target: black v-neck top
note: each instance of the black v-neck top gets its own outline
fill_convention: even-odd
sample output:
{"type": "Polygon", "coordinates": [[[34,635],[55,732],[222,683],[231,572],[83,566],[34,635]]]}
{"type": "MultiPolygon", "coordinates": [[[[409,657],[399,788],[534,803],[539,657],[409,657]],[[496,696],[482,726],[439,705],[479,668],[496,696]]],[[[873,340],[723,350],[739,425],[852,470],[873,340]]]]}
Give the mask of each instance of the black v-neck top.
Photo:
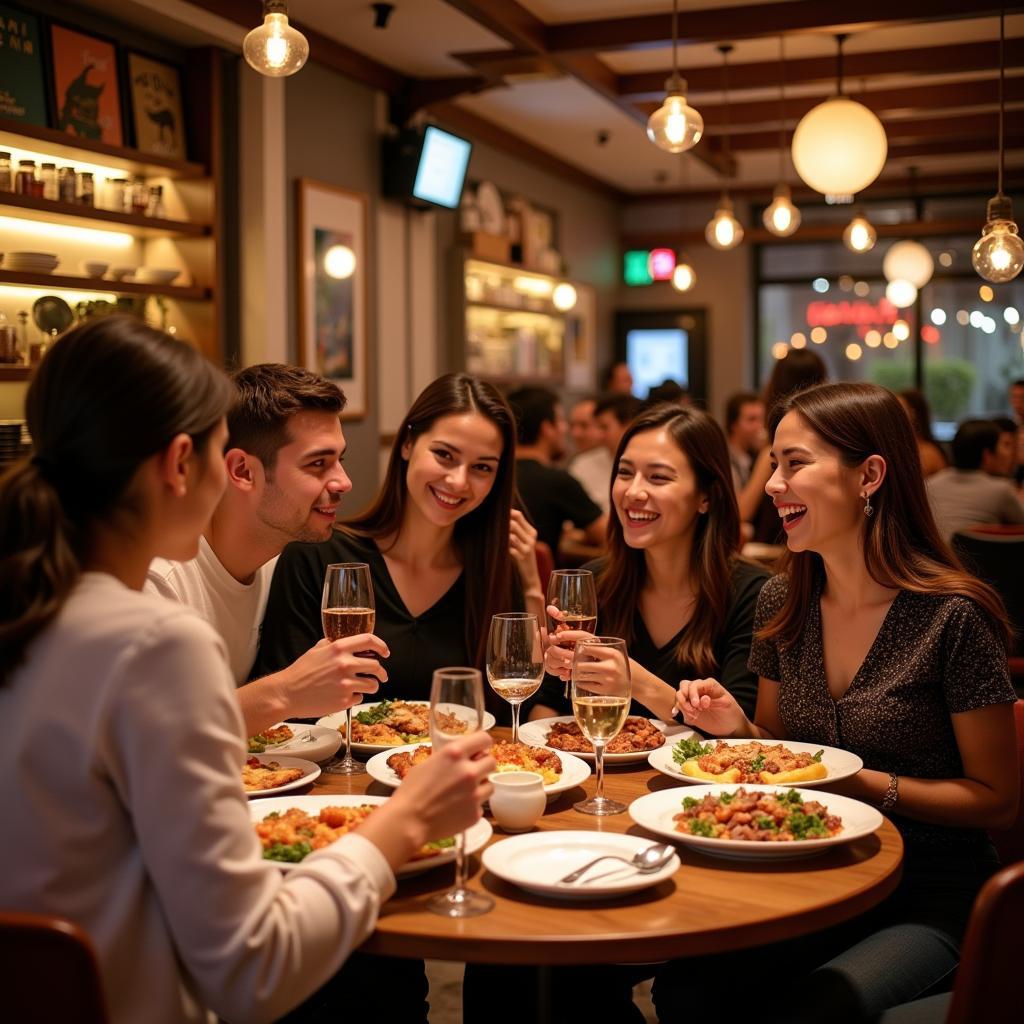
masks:
{"type": "MultiPolygon", "coordinates": [[[[837,701],[833,699],[825,676],[819,582],[808,608],[798,641],[784,648],[774,641],[754,640],[748,666],[759,675],[779,683],[779,713],[787,739],[835,746],[858,754],[868,769],[925,779],[962,778],[963,766],[950,715],[1016,700],[1008,673],[1006,654],[986,616],[972,600],[956,595],[931,595],[901,591],[891,605],[871,647],[845,693],[837,701]]],[[[893,819],[909,845],[985,847],[988,841],[981,830],[951,828],[912,821],[894,814],[893,819]]],[[[758,604],[755,633],[782,608],[789,578],[779,574],[764,584],[758,604]]],[[[1016,763],[1006,769],[1017,772],[1016,763]]]]}
{"type": "Polygon", "coordinates": [[[391,656],[384,662],[389,679],[369,701],[384,699],[429,699],[433,671],[438,667],[474,664],[465,642],[465,583],[463,573],[432,607],[415,617],[409,613],[393,582],[384,559],[374,541],[337,531],[324,543],[292,543],[286,547],[277,564],[269,596],[253,678],[281,670],[323,638],[321,618],[322,588],[327,565],[339,562],[365,562],[369,565],[374,589],[376,617],[375,634],[387,643],[391,656]]]}

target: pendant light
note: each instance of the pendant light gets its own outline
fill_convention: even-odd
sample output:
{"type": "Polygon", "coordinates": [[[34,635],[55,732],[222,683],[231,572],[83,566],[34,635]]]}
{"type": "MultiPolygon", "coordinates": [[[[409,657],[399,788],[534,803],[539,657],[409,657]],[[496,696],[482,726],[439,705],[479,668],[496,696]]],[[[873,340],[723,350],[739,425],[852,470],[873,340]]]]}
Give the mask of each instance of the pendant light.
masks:
{"type": "Polygon", "coordinates": [[[866,253],[874,247],[877,239],[877,232],[861,210],[849,223],[843,233],[843,240],[846,247],[854,253],[866,253]]]}
{"type": "MultiPolygon", "coordinates": [[[[714,215],[707,225],[705,231],[705,237],[709,245],[720,250],[730,250],[741,242],[744,234],[744,229],[735,216],[733,204],[726,188],[714,215]]],[[[727,165],[729,162],[729,130],[728,55],[733,48],[731,44],[724,44],[717,47],[723,59],[724,120],[725,124],[723,153],[727,165]]]]}
{"type": "Polygon", "coordinates": [[[1024,244],[1018,234],[1017,224],[1013,221],[1012,202],[1003,192],[1004,147],[1004,15],[1001,9],[1000,16],[999,140],[998,165],[998,192],[987,204],[986,223],[981,237],[972,250],[972,264],[977,273],[985,280],[995,283],[1005,283],[1015,278],[1024,266],[1024,244]]]}
{"type": "Polygon", "coordinates": [[[674,288],[681,292],[686,292],[692,289],[695,285],[697,281],[697,276],[695,271],[688,259],[684,254],[680,254],[678,261],[672,275],[671,282],[674,288]]]}
{"type": "Polygon", "coordinates": [[[672,25],[672,74],[666,81],[666,97],[660,108],[649,116],[646,131],[649,139],[660,148],[672,153],[679,153],[694,147],[703,135],[704,121],[699,112],[686,102],[686,82],[678,74],[677,51],[678,39],[677,26],[678,0],[673,0],[672,25]]]}
{"type": "Polygon", "coordinates": [[[795,168],[803,181],[810,187],[826,196],[826,201],[832,203],[851,202],[854,194],[863,190],[875,180],[884,165],[887,153],[887,140],[884,128],[876,115],[865,106],[844,96],[842,90],[842,48],[846,35],[836,35],[838,47],[837,66],[837,92],[835,96],[816,106],[800,120],[793,135],[792,156],[795,168]]]}
{"type": "Polygon", "coordinates": [[[784,182],[785,172],[785,126],[786,122],[785,91],[784,39],[781,35],[779,39],[780,59],[780,70],[779,181],[774,190],[772,203],[763,211],[763,222],[767,230],[775,236],[785,237],[794,233],[800,225],[801,219],[800,211],[793,203],[789,186],[784,182]]]}
{"type": "Polygon", "coordinates": [[[289,24],[286,4],[280,0],[263,0],[263,24],[248,33],[243,42],[243,54],[248,64],[261,74],[271,77],[283,77],[296,73],[305,63],[309,54],[309,43],[303,35],[289,24]]]}

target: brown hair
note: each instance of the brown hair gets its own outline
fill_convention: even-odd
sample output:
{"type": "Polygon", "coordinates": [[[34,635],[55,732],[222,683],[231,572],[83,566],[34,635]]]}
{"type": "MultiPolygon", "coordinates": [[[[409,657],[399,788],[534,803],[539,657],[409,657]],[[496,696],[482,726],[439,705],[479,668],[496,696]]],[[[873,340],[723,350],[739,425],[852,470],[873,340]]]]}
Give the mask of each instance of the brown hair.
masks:
{"type": "MultiPolygon", "coordinates": [[[[717,669],[713,647],[726,619],[730,594],[732,569],[740,539],[740,521],[725,436],[718,424],[704,411],[667,404],[654,407],[634,419],[623,435],[615,456],[613,482],[625,448],[635,434],[658,429],[666,430],[691,465],[701,492],[707,496],[708,510],[697,518],[690,561],[696,600],[694,613],[676,648],[677,664],[692,665],[699,674],[710,675],[717,669]]],[[[618,515],[609,516],[607,563],[596,584],[602,633],[623,637],[629,646],[633,638],[633,623],[646,573],[644,552],[627,546],[618,515]]]]}
{"type": "Polygon", "coordinates": [[[280,364],[266,363],[251,366],[238,371],[232,377],[237,393],[236,398],[228,414],[229,448],[236,447],[259,458],[268,474],[274,469],[279,449],[292,440],[288,430],[288,422],[292,416],[305,411],[320,411],[340,415],[346,403],[346,397],[335,384],[304,368],[280,364]]]}
{"type": "Polygon", "coordinates": [[[401,451],[407,442],[412,443],[442,417],[477,411],[497,426],[502,437],[503,447],[491,491],[480,505],[456,521],[452,540],[464,568],[466,612],[465,646],[479,668],[483,668],[490,617],[513,607],[514,600],[512,562],[509,550],[510,512],[516,497],[514,467],[516,444],[516,422],[506,401],[491,384],[464,373],[444,375],[430,384],[416,399],[398,429],[380,492],[368,510],[339,524],[338,528],[352,535],[376,539],[400,532],[408,498],[406,479],[408,464],[401,451]]]}
{"type": "Polygon", "coordinates": [[[776,403],[796,392],[824,382],[828,376],[825,364],[819,355],[809,349],[789,349],[784,357],[776,361],[765,387],[764,400],[766,410],[770,412],[776,403]]]}
{"type": "Polygon", "coordinates": [[[189,434],[200,452],[230,404],[231,383],[195,350],[129,316],[109,316],[85,323],[60,338],[38,367],[26,396],[26,419],[34,444],[34,456],[12,466],[0,479],[0,680],[5,681],[20,663],[30,642],[52,622],[78,579],[93,525],[102,518],[136,512],[129,485],[142,462],[166,446],[179,433],[189,434]]]}
{"type": "MultiPolygon", "coordinates": [[[[797,413],[826,443],[837,449],[844,465],[855,468],[872,455],[882,456],[888,469],[882,484],[871,498],[876,514],[864,518],[864,554],[869,575],[879,584],[920,594],[959,595],[974,601],[988,617],[1004,645],[1009,646],[1012,632],[1002,602],[993,589],[966,571],[938,532],[927,498],[914,435],[906,413],[896,397],[885,388],[869,383],[823,384],[790,396],[776,405],[769,418],[769,431],[773,441],[780,420],[791,411],[797,413]]],[[[783,608],[757,634],[760,639],[774,638],[784,645],[794,642],[802,629],[815,586],[823,578],[824,564],[816,552],[785,552],[782,565],[790,580],[783,608]]]]}

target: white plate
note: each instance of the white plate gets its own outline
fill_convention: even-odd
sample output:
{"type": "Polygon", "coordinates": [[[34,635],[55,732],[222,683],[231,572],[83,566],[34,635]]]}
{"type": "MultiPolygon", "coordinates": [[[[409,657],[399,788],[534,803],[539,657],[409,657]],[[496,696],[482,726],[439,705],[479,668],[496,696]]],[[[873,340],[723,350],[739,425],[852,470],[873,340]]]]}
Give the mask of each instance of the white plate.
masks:
{"type": "Polygon", "coordinates": [[[162,268],[140,267],[134,272],[134,280],[138,282],[144,283],[167,284],[180,276],[181,272],[179,269],[169,268],[162,268]]]}
{"type": "Polygon", "coordinates": [[[276,762],[284,769],[296,768],[303,771],[302,777],[286,784],[268,789],[255,791],[247,791],[246,795],[249,799],[258,798],[283,792],[302,787],[312,782],[321,775],[321,768],[311,761],[295,757],[291,757],[268,752],[263,754],[248,754],[247,758],[254,757],[264,764],[271,762],[276,762]]]}
{"type": "MultiPolygon", "coordinates": [[[[299,808],[314,817],[326,806],[357,806],[367,804],[381,805],[387,801],[388,797],[352,794],[332,794],[328,795],[302,795],[294,797],[281,797],[250,804],[251,821],[258,822],[274,811],[280,813],[292,808],[299,808]]],[[[440,852],[437,856],[408,862],[397,869],[395,873],[398,878],[413,876],[454,861],[456,852],[453,847],[440,852]]],[[[466,853],[471,854],[485,846],[493,834],[492,825],[482,818],[466,831],[466,853]]],[[[282,870],[287,871],[297,867],[298,863],[274,862],[282,870]]]]}
{"type": "MultiPolygon", "coordinates": [[[[801,781],[798,786],[805,788],[823,786],[854,775],[863,768],[863,760],[851,752],[818,744],[792,741],[765,741],[766,746],[781,743],[795,753],[805,752],[813,754],[823,750],[822,761],[828,772],[825,778],[817,780],[801,781]]],[[[687,737],[678,737],[663,747],[652,752],[648,758],[649,764],[658,771],[674,779],[688,784],[701,785],[708,782],[682,774],[680,767],[673,759],[672,750],[678,739],[687,737]]],[[[752,742],[748,739],[726,739],[722,741],[729,745],[737,745],[752,742]]],[[[709,738],[707,742],[714,748],[718,740],[709,738]]]]}
{"type": "Polygon", "coordinates": [[[268,745],[263,753],[269,755],[279,752],[285,754],[302,757],[310,761],[322,762],[333,756],[340,748],[343,738],[337,730],[326,727],[310,725],[299,722],[284,722],[277,725],[286,724],[291,728],[294,734],[293,738],[281,744],[268,745]],[[312,735],[312,741],[298,739],[305,734],[312,735]]]}
{"type": "Polygon", "coordinates": [[[59,259],[59,255],[57,253],[26,251],[10,251],[7,253],[8,259],[22,257],[28,260],[45,261],[55,261],[59,259]]]}
{"type": "Polygon", "coordinates": [[[642,873],[627,865],[611,860],[597,864],[578,882],[563,883],[558,880],[605,853],[630,859],[636,852],[652,845],[648,837],[606,832],[572,830],[528,833],[503,840],[487,848],[482,857],[483,866],[495,875],[530,892],[565,899],[580,900],[609,898],[653,886],[672,876],[681,865],[676,854],[657,872],[642,873]]]}
{"type": "MultiPolygon", "coordinates": [[[[543,785],[549,802],[559,794],[584,782],[591,774],[590,766],[574,755],[555,750],[561,760],[563,770],[558,782],[543,785]]],[[[397,788],[401,781],[396,773],[387,764],[387,760],[394,754],[405,751],[411,752],[420,746],[430,746],[429,742],[424,744],[412,744],[388,749],[373,756],[367,763],[367,772],[376,780],[392,788],[397,788]]]]}
{"type": "MultiPolygon", "coordinates": [[[[392,750],[401,745],[378,744],[355,742],[351,745],[354,754],[369,755],[386,750],[392,750]]],[[[321,718],[316,723],[320,726],[325,726],[339,731],[345,725],[345,712],[337,712],[321,718]]],[[[372,702],[358,705],[352,709],[353,718],[360,713],[377,707],[381,702],[372,702]]],[[[496,720],[490,712],[484,711],[482,728],[485,732],[495,726],[496,720]]],[[[429,707],[429,701],[406,701],[405,703],[429,707]]],[[[459,715],[459,705],[452,705],[451,710],[459,715]]]]}
{"type": "MultiPolygon", "coordinates": [[[[559,716],[530,721],[520,726],[519,734],[522,741],[534,746],[547,746],[548,733],[554,723],[568,723],[576,721],[573,716],[559,716]]],[[[651,719],[657,729],[666,735],[666,744],[654,750],[661,750],[680,739],[694,737],[694,731],[681,724],[668,724],[656,719],[651,719]]],[[[603,760],[606,765],[633,763],[640,763],[648,760],[649,750],[630,753],[606,753],[603,760]]],[[[594,753],[573,752],[573,756],[589,761],[594,761],[594,753]]],[[[559,754],[564,753],[558,749],[559,754]]]]}
{"type": "MultiPolygon", "coordinates": [[[[629,805],[628,812],[635,822],[647,830],[704,853],[726,858],[744,860],[789,859],[811,856],[871,834],[881,826],[884,819],[878,810],[859,801],[837,795],[798,788],[797,792],[806,800],[819,800],[831,813],[842,817],[843,831],[834,837],[790,842],[768,842],[725,840],[685,834],[676,830],[674,816],[682,811],[682,800],[688,796],[700,798],[709,793],[734,792],[740,785],[703,784],[686,790],[678,788],[663,790],[637,798],[629,805]]],[[[789,791],[786,786],[744,785],[748,792],[768,792],[789,791]]]]}

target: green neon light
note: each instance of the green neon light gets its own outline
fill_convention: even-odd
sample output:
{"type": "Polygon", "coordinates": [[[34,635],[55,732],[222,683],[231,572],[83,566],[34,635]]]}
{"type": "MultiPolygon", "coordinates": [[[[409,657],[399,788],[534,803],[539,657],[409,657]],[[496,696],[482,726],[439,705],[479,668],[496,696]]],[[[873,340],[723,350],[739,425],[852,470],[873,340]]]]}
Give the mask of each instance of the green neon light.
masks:
{"type": "Polygon", "coordinates": [[[653,280],[649,267],[649,250],[629,250],[624,253],[623,264],[623,276],[625,284],[629,286],[643,286],[650,285],[653,280]]]}

